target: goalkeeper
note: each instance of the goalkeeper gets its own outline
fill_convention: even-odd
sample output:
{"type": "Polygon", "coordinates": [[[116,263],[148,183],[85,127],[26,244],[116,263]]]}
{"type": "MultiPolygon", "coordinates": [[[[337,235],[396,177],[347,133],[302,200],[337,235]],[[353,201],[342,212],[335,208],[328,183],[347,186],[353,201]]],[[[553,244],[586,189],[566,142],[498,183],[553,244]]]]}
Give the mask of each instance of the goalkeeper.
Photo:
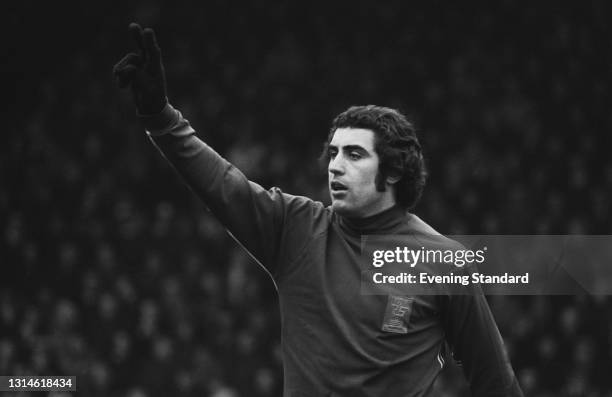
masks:
{"type": "Polygon", "coordinates": [[[360,247],[362,235],[384,235],[405,236],[406,244],[418,237],[435,235],[450,248],[457,244],[441,236],[410,211],[419,199],[425,182],[425,168],[420,146],[412,125],[397,110],[376,106],[354,106],[337,116],[333,122],[326,146],[331,203],[329,207],[305,197],[289,195],[276,188],[268,190],[251,181],[197,137],[187,120],[168,103],[161,54],[153,31],[131,23],[130,31],[136,42],[136,52],[126,55],[113,69],[119,85],[131,89],[138,113],[153,143],[228,230],[271,276],[278,290],[281,316],[285,397],[340,396],[431,396],[434,381],[444,365],[444,347],[448,345],[460,361],[474,396],[522,396],[521,391],[504,349],[503,342],[484,296],[478,293],[457,295],[449,294],[418,296],[361,294],[360,247]]]}

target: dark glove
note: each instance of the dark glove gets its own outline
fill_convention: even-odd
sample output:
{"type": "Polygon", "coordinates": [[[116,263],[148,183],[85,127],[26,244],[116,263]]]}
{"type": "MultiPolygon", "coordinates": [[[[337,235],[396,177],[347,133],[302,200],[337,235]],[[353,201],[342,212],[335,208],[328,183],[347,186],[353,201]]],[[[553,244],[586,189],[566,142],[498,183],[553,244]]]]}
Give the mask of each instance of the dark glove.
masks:
{"type": "Polygon", "coordinates": [[[156,41],[154,30],[149,28],[143,29],[136,23],[129,24],[129,30],[136,43],[137,53],[129,53],[114,66],[113,73],[120,88],[130,87],[132,92],[134,101],[138,111],[142,115],[148,115],[160,113],[167,103],[166,83],[164,69],[161,58],[161,51],[156,41]]]}

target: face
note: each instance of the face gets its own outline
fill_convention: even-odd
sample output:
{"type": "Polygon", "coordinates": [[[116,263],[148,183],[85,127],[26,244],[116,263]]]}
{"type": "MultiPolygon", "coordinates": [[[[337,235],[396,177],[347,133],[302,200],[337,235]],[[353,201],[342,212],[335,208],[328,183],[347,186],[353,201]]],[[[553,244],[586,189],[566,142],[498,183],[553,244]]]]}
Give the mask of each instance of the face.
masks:
{"type": "Polygon", "coordinates": [[[328,167],[329,186],[333,210],[344,216],[355,217],[366,217],[377,213],[389,208],[395,204],[394,191],[392,184],[388,182],[387,188],[384,192],[376,191],[376,178],[379,167],[379,158],[374,148],[375,136],[373,130],[354,128],[339,128],[335,132],[329,146],[329,155],[330,161],[328,167]]]}

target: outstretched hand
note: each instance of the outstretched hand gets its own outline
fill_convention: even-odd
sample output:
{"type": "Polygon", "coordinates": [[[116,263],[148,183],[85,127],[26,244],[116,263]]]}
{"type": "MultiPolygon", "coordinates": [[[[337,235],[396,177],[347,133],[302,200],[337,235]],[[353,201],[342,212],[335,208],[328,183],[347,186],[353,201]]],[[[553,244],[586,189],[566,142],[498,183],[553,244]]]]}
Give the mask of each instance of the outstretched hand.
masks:
{"type": "Polygon", "coordinates": [[[161,56],[161,51],[157,43],[154,31],[149,28],[143,29],[137,23],[131,23],[128,28],[136,46],[137,52],[129,53],[114,66],[113,73],[120,88],[130,87],[138,112],[143,115],[159,113],[167,104],[165,74],[161,56]]]}

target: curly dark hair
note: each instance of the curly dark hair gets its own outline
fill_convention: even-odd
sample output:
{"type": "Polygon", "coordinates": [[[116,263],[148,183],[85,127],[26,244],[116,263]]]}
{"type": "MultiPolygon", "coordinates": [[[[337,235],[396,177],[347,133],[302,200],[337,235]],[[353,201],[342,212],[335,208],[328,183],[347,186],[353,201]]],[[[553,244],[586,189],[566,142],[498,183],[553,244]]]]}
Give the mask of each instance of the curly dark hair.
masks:
{"type": "Polygon", "coordinates": [[[426,181],[427,174],[425,163],[413,124],[400,111],[390,108],[372,105],[353,106],[338,115],[333,121],[327,141],[324,146],[323,159],[329,162],[328,147],[336,130],[340,128],[359,128],[372,130],[375,135],[375,150],[380,160],[379,170],[376,180],[377,191],[385,191],[387,177],[393,176],[401,178],[396,184],[396,200],[397,204],[407,209],[413,209],[420,198],[426,181]]]}

